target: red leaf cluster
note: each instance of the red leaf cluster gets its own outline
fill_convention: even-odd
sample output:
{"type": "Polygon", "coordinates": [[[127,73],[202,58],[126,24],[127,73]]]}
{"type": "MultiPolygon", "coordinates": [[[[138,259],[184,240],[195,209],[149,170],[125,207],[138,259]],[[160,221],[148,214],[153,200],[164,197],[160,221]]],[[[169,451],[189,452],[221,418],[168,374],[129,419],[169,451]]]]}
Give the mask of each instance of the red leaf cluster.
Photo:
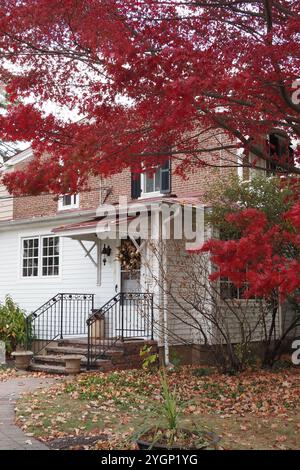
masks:
{"type": "Polygon", "coordinates": [[[299,92],[294,87],[300,68],[299,32],[300,28],[300,2],[285,0],[274,2],[249,1],[179,2],[175,0],[164,2],[125,0],[38,0],[10,0],[0,2],[0,79],[6,86],[11,102],[7,114],[0,117],[0,139],[31,141],[39,162],[25,171],[8,175],[5,182],[11,192],[64,191],[67,180],[70,187],[83,187],[90,174],[110,175],[127,167],[140,167],[141,159],[148,168],[168,157],[172,145],[172,156],[180,164],[178,172],[183,174],[190,165],[214,164],[221,148],[231,151],[223,154],[223,165],[233,165],[235,147],[254,153],[257,158],[267,158],[267,148],[255,145],[274,126],[285,130],[291,138],[299,138],[299,92]],[[207,140],[205,132],[213,132],[221,141],[212,147],[207,140]],[[76,122],[66,117],[66,111],[86,118],[76,122]],[[216,129],[223,129],[222,137],[216,129]]]}
{"type": "Polygon", "coordinates": [[[221,277],[227,277],[237,286],[245,285],[249,287],[245,293],[245,297],[259,296],[266,297],[270,296],[274,291],[279,293],[281,300],[294,293],[300,288],[300,203],[298,202],[292,209],[285,213],[282,219],[270,226],[265,213],[257,209],[246,209],[228,216],[228,221],[241,231],[241,237],[237,240],[208,240],[198,252],[209,252],[217,270],[212,274],[211,279],[215,280],[221,277]]]}

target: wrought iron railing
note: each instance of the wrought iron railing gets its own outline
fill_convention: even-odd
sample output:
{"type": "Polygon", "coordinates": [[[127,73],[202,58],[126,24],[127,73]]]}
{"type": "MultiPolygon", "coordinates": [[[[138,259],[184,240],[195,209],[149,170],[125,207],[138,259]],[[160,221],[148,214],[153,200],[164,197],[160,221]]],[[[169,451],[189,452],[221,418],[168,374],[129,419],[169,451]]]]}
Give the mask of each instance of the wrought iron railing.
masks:
{"type": "Polygon", "coordinates": [[[35,355],[41,352],[48,344],[57,339],[62,339],[67,336],[87,335],[88,331],[87,320],[94,308],[94,294],[60,293],[53,297],[26,318],[27,326],[27,349],[32,349],[35,355]]]}
{"type": "Polygon", "coordinates": [[[94,362],[98,359],[105,356],[105,352],[114,346],[119,341],[123,341],[129,338],[138,338],[153,339],[153,294],[149,293],[118,293],[104,305],[99,309],[94,311],[87,321],[88,331],[88,357],[87,365],[89,370],[93,366],[94,362]]]}

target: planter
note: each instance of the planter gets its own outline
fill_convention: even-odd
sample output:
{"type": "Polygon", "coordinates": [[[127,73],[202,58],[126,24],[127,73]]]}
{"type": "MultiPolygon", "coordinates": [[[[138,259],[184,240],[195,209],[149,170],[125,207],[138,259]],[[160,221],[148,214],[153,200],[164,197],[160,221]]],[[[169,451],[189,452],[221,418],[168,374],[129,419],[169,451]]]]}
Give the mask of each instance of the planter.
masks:
{"type": "Polygon", "coordinates": [[[16,351],[11,354],[15,359],[15,367],[19,370],[28,370],[31,360],[33,356],[33,352],[31,351],[16,351]]]}
{"type": "Polygon", "coordinates": [[[161,450],[165,451],[172,450],[176,451],[179,450],[200,450],[215,449],[221,438],[215,434],[211,432],[203,431],[204,432],[195,431],[195,432],[184,429],[179,429],[178,432],[185,436],[186,440],[181,443],[178,441],[172,445],[168,445],[167,440],[164,436],[163,431],[167,432],[167,430],[160,430],[152,428],[141,436],[137,441],[138,448],[141,450],[161,450]],[[159,430],[162,434],[161,434],[158,439],[157,434],[159,430]],[[151,436],[154,439],[150,439],[151,436]],[[203,443],[200,442],[203,440],[203,443]],[[188,442],[186,441],[191,440],[188,442]]]}
{"type": "Polygon", "coordinates": [[[92,323],[91,330],[91,337],[94,339],[103,339],[105,336],[105,328],[104,317],[96,319],[97,320],[92,323]]]}
{"type": "Polygon", "coordinates": [[[69,356],[65,356],[65,369],[67,373],[67,374],[74,375],[80,373],[81,369],[81,360],[82,360],[84,356],[78,355],[67,355],[69,356]]]}

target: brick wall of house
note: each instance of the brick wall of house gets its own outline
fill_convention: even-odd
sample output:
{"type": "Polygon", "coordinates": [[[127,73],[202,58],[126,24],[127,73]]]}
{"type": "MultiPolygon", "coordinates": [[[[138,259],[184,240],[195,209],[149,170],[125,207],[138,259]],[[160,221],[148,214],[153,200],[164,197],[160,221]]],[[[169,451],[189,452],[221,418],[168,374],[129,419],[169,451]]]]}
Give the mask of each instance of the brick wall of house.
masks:
{"type": "Polygon", "coordinates": [[[102,184],[102,202],[109,204],[113,204],[118,202],[120,196],[126,196],[131,199],[131,173],[129,169],[125,169],[121,173],[113,175],[109,178],[103,179],[102,184]]]}
{"type": "MultiPolygon", "coordinates": [[[[27,219],[39,217],[54,216],[59,213],[75,211],[79,209],[73,209],[64,211],[59,209],[57,196],[46,194],[36,196],[26,196],[14,198],[13,205],[13,219],[27,219]]],[[[80,194],[80,205],[79,210],[96,210],[99,205],[101,198],[101,186],[99,177],[91,177],[89,183],[89,188],[81,193],[80,194]]],[[[14,166],[14,170],[22,170],[28,163],[30,159],[27,159],[22,162],[14,166]]]]}
{"type": "MultiPolygon", "coordinates": [[[[120,196],[127,196],[130,200],[131,196],[131,177],[130,170],[126,169],[120,173],[112,176],[101,181],[100,177],[91,177],[89,183],[89,189],[80,193],[80,205],[79,210],[96,210],[101,203],[114,204],[118,202],[120,196]]],[[[215,168],[211,166],[202,167],[192,166],[187,175],[187,180],[176,174],[177,161],[173,160],[172,164],[171,191],[173,195],[182,196],[191,193],[205,193],[210,186],[221,181],[223,181],[238,170],[231,168],[215,168]]],[[[14,199],[13,206],[13,219],[25,219],[37,217],[53,216],[64,211],[58,211],[58,199],[52,195],[43,195],[39,196],[19,197],[14,199]]],[[[221,161],[227,155],[218,151],[207,156],[201,153],[201,159],[209,161],[210,164],[219,165],[221,161]]],[[[212,136],[205,143],[211,147],[220,145],[216,138],[212,136]]],[[[28,159],[15,166],[15,169],[20,169],[28,164],[28,159]]],[[[72,211],[68,210],[66,212],[70,213],[72,211]]],[[[79,209],[73,209],[75,212],[79,209]]]]}

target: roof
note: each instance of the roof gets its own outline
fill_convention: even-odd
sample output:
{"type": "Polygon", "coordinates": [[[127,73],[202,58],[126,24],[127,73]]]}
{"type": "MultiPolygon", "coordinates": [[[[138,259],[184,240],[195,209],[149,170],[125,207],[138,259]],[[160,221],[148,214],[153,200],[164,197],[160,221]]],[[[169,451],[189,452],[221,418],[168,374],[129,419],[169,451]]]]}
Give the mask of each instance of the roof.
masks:
{"type": "Polygon", "coordinates": [[[84,221],[76,223],[71,224],[67,224],[53,229],[52,232],[59,234],[62,232],[69,232],[67,231],[73,232],[77,230],[81,232],[84,228],[87,232],[91,229],[94,230],[95,228],[104,227],[111,225],[119,225],[122,223],[130,221],[137,217],[134,216],[125,217],[123,216],[116,219],[108,217],[98,217],[84,221]]]}
{"type": "Polygon", "coordinates": [[[74,238],[80,238],[84,235],[87,239],[92,238],[97,234],[110,232],[115,226],[119,226],[124,223],[128,223],[137,218],[138,214],[143,213],[142,208],[145,207],[144,215],[148,217],[151,209],[159,210],[162,204],[167,204],[169,205],[178,204],[182,206],[201,207],[207,207],[201,200],[199,192],[179,197],[173,196],[168,197],[162,196],[150,198],[139,199],[123,206],[119,205],[112,206],[108,205],[104,205],[99,208],[97,216],[80,222],[62,225],[53,229],[52,232],[59,235],[74,238]],[[135,215],[130,215],[132,213],[135,215]]]}

